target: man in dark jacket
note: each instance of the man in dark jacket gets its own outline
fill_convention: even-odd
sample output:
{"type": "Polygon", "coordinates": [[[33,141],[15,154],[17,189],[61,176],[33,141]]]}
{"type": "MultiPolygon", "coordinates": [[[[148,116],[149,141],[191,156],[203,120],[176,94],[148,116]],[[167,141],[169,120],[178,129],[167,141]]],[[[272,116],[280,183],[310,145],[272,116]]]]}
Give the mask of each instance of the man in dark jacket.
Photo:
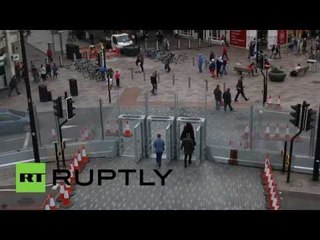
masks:
{"type": "Polygon", "coordinates": [[[10,89],[9,92],[9,97],[11,97],[11,94],[12,92],[14,88],[19,96],[20,94],[20,93],[17,87],[17,79],[15,75],[14,75],[11,80],[9,84],[10,89]]]}
{"type": "Polygon", "coordinates": [[[215,89],[213,93],[214,93],[214,95],[216,103],[216,110],[220,110],[220,108],[222,97],[222,93],[220,89],[220,87],[218,84],[217,87],[215,89]]]}
{"type": "Polygon", "coordinates": [[[151,92],[154,96],[156,94],[157,90],[157,72],[155,71],[150,78],[152,86],[152,88],[151,92]]]}
{"type": "Polygon", "coordinates": [[[233,109],[231,105],[231,97],[230,88],[227,88],[227,91],[223,93],[224,106],[224,110],[225,112],[228,105],[231,112],[232,110],[233,112],[233,109]]]}
{"type": "Polygon", "coordinates": [[[156,153],[156,160],[159,167],[161,167],[161,163],[162,155],[165,149],[165,145],[164,141],[161,138],[161,134],[157,134],[157,138],[154,143],[153,145],[156,153]]]}
{"type": "Polygon", "coordinates": [[[240,93],[245,100],[246,101],[247,101],[250,99],[246,97],[244,93],[243,78],[243,76],[241,76],[236,86],[237,93],[234,101],[236,102],[238,101],[238,97],[240,93]]]}
{"type": "Polygon", "coordinates": [[[185,137],[186,139],[186,134],[189,133],[191,138],[194,142],[196,145],[195,141],[194,130],[192,124],[189,122],[187,122],[186,125],[185,125],[180,137],[181,142],[185,137]]]}
{"type": "Polygon", "coordinates": [[[183,138],[181,148],[181,150],[184,149],[185,158],[184,159],[185,167],[187,167],[187,157],[188,159],[189,166],[191,163],[192,153],[193,153],[195,145],[193,140],[191,139],[190,134],[191,133],[186,133],[186,138],[183,138]]]}

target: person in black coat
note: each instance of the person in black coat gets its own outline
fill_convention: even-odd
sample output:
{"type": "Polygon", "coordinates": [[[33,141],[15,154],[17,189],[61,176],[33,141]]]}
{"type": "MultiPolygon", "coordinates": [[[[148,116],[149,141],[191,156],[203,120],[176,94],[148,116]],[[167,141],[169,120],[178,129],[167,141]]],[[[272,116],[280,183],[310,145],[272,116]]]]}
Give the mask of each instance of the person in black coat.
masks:
{"type": "Polygon", "coordinates": [[[231,97],[230,88],[227,88],[226,92],[223,93],[224,106],[224,110],[225,112],[228,105],[231,112],[232,110],[233,112],[233,109],[231,105],[231,97]]]}
{"type": "Polygon", "coordinates": [[[9,92],[9,97],[11,97],[11,94],[12,92],[14,88],[19,96],[20,94],[20,93],[17,87],[17,79],[15,75],[14,75],[11,80],[9,84],[10,89],[9,92]]]}
{"type": "Polygon", "coordinates": [[[247,101],[250,99],[246,97],[244,93],[243,78],[243,76],[241,76],[236,86],[237,93],[234,101],[236,102],[239,100],[237,100],[240,93],[245,100],[246,101],[247,101]]]}
{"type": "Polygon", "coordinates": [[[194,130],[192,125],[189,121],[184,127],[184,128],[181,134],[180,139],[182,142],[182,139],[186,138],[186,134],[189,133],[190,133],[190,136],[193,141],[194,141],[195,145],[196,145],[194,133],[194,130]]]}
{"type": "Polygon", "coordinates": [[[184,152],[185,156],[184,161],[185,165],[183,166],[187,167],[187,157],[188,159],[189,166],[192,163],[191,160],[195,145],[194,141],[191,139],[190,134],[191,133],[186,133],[186,137],[182,139],[181,150],[184,149],[184,152]]]}
{"type": "Polygon", "coordinates": [[[218,84],[214,91],[214,93],[213,91],[216,103],[216,110],[220,110],[220,107],[222,99],[222,93],[220,89],[220,87],[218,84]]]}

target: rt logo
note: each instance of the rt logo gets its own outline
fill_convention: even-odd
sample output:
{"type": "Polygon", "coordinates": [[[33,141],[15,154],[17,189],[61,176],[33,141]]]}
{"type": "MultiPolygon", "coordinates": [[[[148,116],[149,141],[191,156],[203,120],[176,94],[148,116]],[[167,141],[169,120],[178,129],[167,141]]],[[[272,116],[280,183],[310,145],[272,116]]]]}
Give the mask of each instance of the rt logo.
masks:
{"type": "Polygon", "coordinates": [[[46,190],[46,168],[45,163],[19,163],[21,164],[16,164],[16,192],[19,193],[44,193],[46,190]]]}

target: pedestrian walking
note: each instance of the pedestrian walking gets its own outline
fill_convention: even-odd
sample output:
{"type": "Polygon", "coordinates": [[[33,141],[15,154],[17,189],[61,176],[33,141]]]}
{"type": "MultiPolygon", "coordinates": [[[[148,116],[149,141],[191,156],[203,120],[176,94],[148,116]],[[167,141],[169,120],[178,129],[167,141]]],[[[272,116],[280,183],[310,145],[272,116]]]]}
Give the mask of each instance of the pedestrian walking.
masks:
{"type": "Polygon", "coordinates": [[[40,70],[41,77],[44,83],[45,80],[46,82],[47,76],[46,69],[41,63],[40,70]]]}
{"type": "Polygon", "coordinates": [[[276,49],[276,45],[274,43],[272,46],[270,58],[271,60],[273,56],[275,58],[276,49]]]}
{"type": "Polygon", "coordinates": [[[117,70],[115,74],[116,84],[119,89],[120,87],[120,74],[117,70]]]}
{"type": "Polygon", "coordinates": [[[222,48],[222,58],[225,57],[226,57],[226,58],[229,62],[229,59],[227,53],[228,49],[225,43],[224,45],[223,43],[222,48]]]}
{"type": "Polygon", "coordinates": [[[9,95],[7,96],[11,97],[11,94],[14,88],[16,91],[17,95],[20,95],[20,93],[17,87],[18,81],[17,83],[17,79],[15,75],[13,75],[10,81],[9,86],[10,90],[9,88],[9,95]]]}
{"type": "Polygon", "coordinates": [[[171,70],[170,65],[171,60],[170,57],[168,57],[164,59],[165,69],[165,70],[168,74],[171,70]]]}
{"type": "Polygon", "coordinates": [[[184,149],[184,156],[185,154],[184,161],[184,166],[186,169],[187,165],[187,160],[188,158],[188,162],[189,166],[192,162],[191,163],[192,156],[195,146],[194,141],[191,139],[190,134],[191,133],[186,133],[186,137],[182,139],[181,150],[184,149]]]}
{"type": "Polygon", "coordinates": [[[198,65],[199,73],[202,73],[202,67],[204,59],[203,55],[201,54],[199,54],[198,57],[198,65]]]}
{"type": "Polygon", "coordinates": [[[222,99],[222,92],[219,85],[216,85],[218,86],[214,89],[213,93],[215,98],[216,104],[216,110],[220,110],[221,103],[222,99]]]}
{"type": "Polygon", "coordinates": [[[221,75],[225,74],[223,75],[227,75],[227,67],[228,61],[226,57],[224,56],[222,60],[223,60],[221,74],[221,75]]]}
{"type": "Polygon", "coordinates": [[[221,77],[222,76],[221,71],[222,66],[223,62],[222,58],[220,55],[217,59],[216,64],[216,76],[219,77],[219,73],[221,77]]]}
{"type": "Polygon", "coordinates": [[[228,105],[231,112],[232,110],[233,112],[233,109],[231,105],[231,99],[232,99],[231,97],[230,88],[227,88],[226,92],[223,93],[224,107],[224,109],[225,113],[228,105]]]}
{"type": "Polygon", "coordinates": [[[254,37],[254,40],[249,43],[249,50],[248,59],[252,58],[254,56],[255,48],[255,43],[256,39],[254,37]]]}
{"type": "Polygon", "coordinates": [[[57,79],[59,73],[58,68],[54,62],[52,67],[53,75],[53,79],[56,78],[57,79]]]}
{"type": "Polygon", "coordinates": [[[189,133],[191,138],[194,142],[195,146],[196,145],[194,133],[194,130],[192,124],[189,122],[187,122],[186,125],[185,125],[180,137],[181,142],[182,140],[182,139],[186,138],[186,134],[189,133]]]}
{"type": "Polygon", "coordinates": [[[155,71],[150,78],[152,86],[151,94],[152,93],[154,95],[156,95],[157,91],[157,72],[155,71]]]}
{"type": "Polygon", "coordinates": [[[214,52],[212,50],[209,56],[209,61],[213,61],[211,60],[215,58],[214,52]]]}
{"type": "Polygon", "coordinates": [[[278,54],[280,59],[281,59],[281,55],[280,44],[277,44],[275,50],[275,55],[274,57],[275,59],[278,54]]]}
{"type": "Polygon", "coordinates": [[[211,72],[211,77],[214,78],[215,76],[215,70],[216,66],[215,59],[213,58],[210,63],[209,68],[210,74],[211,72]]]}
{"type": "Polygon", "coordinates": [[[31,71],[32,71],[32,75],[34,79],[34,82],[39,82],[40,78],[39,80],[40,77],[37,69],[35,65],[36,64],[32,64],[31,71]]]}
{"type": "Polygon", "coordinates": [[[157,138],[154,142],[153,146],[155,150],[156,156],[156,160],[159,167],[161,167],[162,155],[165,149],[165,143],[161,138],[161,134],[157,134],[157,138]]]}
{"type": "Polygon", "coordinates": [[[237,93],[234,101],[236,102],[238,101],[238,97],[240,93],[245,100],[246,101],[247,101],[250,99],[246,97],[244,93],[243,78],[243,76],[241,76],[236,86],[237,93]]]}
{"type": "Polygon", "coordinates": [[[52,78],[52,74],[51,73],[52,69],[51,71],[51,63],[48,62],[46,65],[46,76],[47,74],[46,78],[48,75],[51,79],[52,78]]]}

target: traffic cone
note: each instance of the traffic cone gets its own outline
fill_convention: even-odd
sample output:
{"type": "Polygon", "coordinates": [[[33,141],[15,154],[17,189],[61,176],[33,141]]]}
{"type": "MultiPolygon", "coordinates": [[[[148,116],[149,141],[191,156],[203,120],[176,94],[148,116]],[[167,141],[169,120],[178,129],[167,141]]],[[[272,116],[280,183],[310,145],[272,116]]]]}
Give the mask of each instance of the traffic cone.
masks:
{"type": "Polygon", "coordinates": [[[80,173],[80,170],[78,162],[76,156],[74,159],[74,164],[73,162],[74,169],[75,171],[79,171],[80,173]]]}
{"type": "Polygon", "coordinates": [[[70,171],[70,177],[69,181],[71,186],[74,186],[76,184],[75,181],[74,170],[72,169],[73,168],[73,164],[70,164],[69,173],[70,171]],[[72,166],[72,168],[70,167],[72,166]]]}
{"type": "MultiPolygon", "coordinates": [[[[69,197],[72,197],[74,195],[74,191],[73,193],[71,185],[69,185],[65,184],[65,188],[69,195],[69,197]]],[[[70,182],[71,180],[69,177],[68,181],[70,182]]]]}
{"type": "Polygon", "coordinates": [[[128,121],[127,120],[124,134],[124,137],[131,137],[133,135],[129,127],[128,121]]]}
{"type": "Polygon", "coordinates": [[[65,191],[64,186],[63,184],[60,184],[59,197],[58,195],[57,201],[60,202],[61,202],[64,196],[65,191]]]}
{"type": "Polygon", "coordinates": [[[50,206],[47,202],[45,205],[45,210],[51,210],[50,207],[50,206]]]}
{"type": "Polygon", "coordinates": [[[51,210],[57,210],[57,209],[54,199],[50,193],[49,203],[50,209],[51,210]]]}
{"type": "Polygon", "coordinates": [[[250,126],[246,125],[243,135],[244,138],[248,138],[249,134],[249,127],[250,126]]]}
{"type": "Polygon", "coordinates": [[[274,139],[279,140],[280,138],[279,125],[280,124],[277,124],[276,131],[274,138],[274,139]]]}
{"type": "Polygon", "coordinates": [[[64,208],[70,208],[73,204],[70,199],[68,191],[65,191],[64,194],[61,204],[61,207],[64,208]]]}
{"type": "Polygon", "coordinates": [[[81,170],[83,169],[85,165],[83,161],[82,162],[82,158],[79,149],[77,155],[76,153],[77,157],[78,164],[81,170]]]}
{"type": "Polygon", "coordinates": [[[272,101],[271,94],[268,99],[267,104],[272,104],[272,101]]]}
{"type": "Polygon", "coordinates": [[[285,138],[285,140],[289,141],[291,139],[290,134],[290,130],[288,124],[286,127],[285,138]]]}
{"type": "Polygon", "coordinates": [[[89,162],[89,158],[86,153],[86,151],[84,146],[83,144],[81,153],[82,157],[82,161],[84,161],[84,163],[88,163],[89,162]]]}
{"type": "Polygon", "coordinates": [[[268,124],[265,131],[264,137],[265,139],[269,139],[270,137],[270,129],[269,124],[268,124]]]}
{"type": "Polygon", "coordinates": [[[51,141],[57,140],[57,135],[55,129],[51,129],[51,141]]]}
{"type": "Polygon", "coordinates": [[[277,105],[280,106],[281,106],[281,96],[280,95],[278,96],[277,105]]]}
{"type": "Polygon", "coordinates": [[[105,136],[112,136],[112,134],[110,124],[108,120],[106,126],[105,136]]]}

